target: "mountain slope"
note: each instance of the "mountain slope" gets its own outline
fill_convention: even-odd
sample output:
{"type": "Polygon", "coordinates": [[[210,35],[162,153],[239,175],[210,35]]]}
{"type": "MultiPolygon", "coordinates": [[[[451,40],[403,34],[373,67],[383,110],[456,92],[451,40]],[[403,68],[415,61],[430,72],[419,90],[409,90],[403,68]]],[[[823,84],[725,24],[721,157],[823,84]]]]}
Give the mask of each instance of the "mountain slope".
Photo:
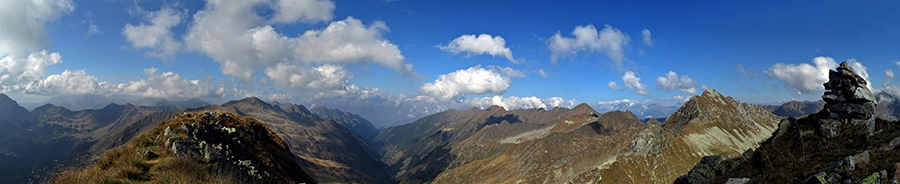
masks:
{"type": "Polygon", "coordinates": [[[633,145],[656,146],[660,150],[655,154],[622,154],[613,162],[605,168],[582,173],[576,181],[586,182],[615,183],[670,183],[676,178],[693,167],[701,157],[714,154],[723,155],[729,158],[739,157],[746,149],[755,149],[758,145],[772,134],[781,119],[759,106],[740,102],[725,96],[712,89],[708,89],[700,96],[694,96],[690,99],[677,111],[667,118],[665,124],[661,125],[660,129],[632,141],[633,145]]]}
{"type": "Polygon", "coordinates": [[[133,140],[123,147],[112,151],[93,165],[83,170],[65,172],[53,179],[50,183],[121,183],[140,182],[163,183],[312,183],[316,182],[296,164],[285,143],[261,121],[228,113],[206,112],[204,113],[186,113],[160,123],[157,127],[133,140]]]}
{"type": "Polygon", "coordinates": [[[16,115],[0,116],[0,120],[8,119],[11,123],[0,122],[0,126],[15,125],[16,127],[6,128],[12,133],[0,135],[7,137],[0,140],[0,165],[9,166],[0,168],[0,182],[23,183],[46,177],[45,173],[55,168],[80,168],[95,161],[108,152],[153,129],[162,122],[184,112],[207,111],[223,111],[264,120],[267,125],[283,139],[294,154],[296,162],[304,167],[313,178],[324,183],[389,183],[390,179],[376,152],[361,138],[334,121],[323,121],[301,106],[294,105],[296,111],[288,112],[253,98],[197,108],[173,110],[171,107],[122,105],[110,104],[101,109],[71,111],[65,108],[52,105],[45,105],[30,112],[25,111],[13,101],[0,99],[0,108],[19,109],[18,111],[8,110],[0,111],[0,114],[16,112],[16,115]]]}
{"type": "Polygon", "coordinates": [[[30,117],[16,121],[33,122],[25,129],[6,134],[7,138],[0,139],[0,149],[4,149],[7,154],[0,156],[0,165],[8,166],[0,169],[5,174],[0,176],[0,181],[19,183],[41,178],[43,174],[59,165],[79,165],[95,156],[99,156],[108,149],[98,150],[91,149],[98,141],[102,141],[106,134],[111,131],[127,125],[154,111],[150,109],[146,109],[128,104],[124,105],[110,104],[103,108],[79,111],[71,111],[65,108],[47,104],[37,108],[31,112],[19,112],[15,115],[2,117],[30,117]]]}
{"type": "MultiPolygon", "coordinates": [[[[473,182],[496,183],[563,183],[572,181],[580,173],[600,167],[612,160],[623,150],[629,149],[632,140],[646,128],[637,116],[629,112],[613,111],[601,115],[591,112],[575,114],[567,117],[550,127],[549,133],[539,134],[528,132],[512,137],[517,139],[509,144],[499,153],[493,156],[468,163],[443,172],[435,179],[433,183],[468,183],[473,182]]],[[[502,125],[491,128],[500,129],[509,128],[502,125]]],[[[499,139],[501,143],[509,139],[499,139]]]]}
{"type": "Polygon", "coordinates": [[[266,103],[255,97],[251,97],[218,105],[214,105],[191,109],[186,111],[220,111],[234,113],[239,115],[252,117],[263,121],[286,142],[292,153],[298,157],[297,161],[300,166],[306,169],[311,176],[321,183],[385,183],[390,181],[384,165],[378,159],[377,153],[361,138],[343,126],[333,121],[320,120],[316,115],[312,114],[302,106],[296,105],[296,111],[286,112],[280,107],[266,103]]]}
{"type": "Polygon", "coordinates": [[[361,137],[366,140],[370,140],[377,135],[378,131],[369,121],[363,118],[358,115],[346,112],[341,111],[337,109],[333,109],[325,108],[320,106],[315,108],[308,110],[324,120],[332,120],[342,125],[351,131],[352,131],[361,137]]]}
{"type": "Polygon", "coordinates": [[[29,112],[25,108],[21,107],[18,103],[10,98],[4,94],[0,93],[0,140],[6,139],[16,134],[13,133],[19,132],[37,123],[35,117],[31,116],[29,112]]]}
{"type": "Polygon", "coordinates": [[[548,135],[551,128],[565,118],[577,114],[599,114],[584,103],[572,109],[556,108],[550,110],[536,109],[520,109],[512,111],[508,111],[498,106],[493,106],[483,110],[474,108],[463,111],[450,110],[428,116],[409,124],[389,128],[381,131],[373,141],[377,147],[381,147],[382,159],[390,167],[396,181],[403,183],[416,183],[429,182],[444,171],[467,163],[499,154],[513,142],[528,140],[548,135]]]}
{"type": "MultiPolygon", "coordinates": [[[[502,136],[490,136],[506,131],[521,129],[525,123],[500,123],[486,126],[467,137],[434,150],[425,159],[439,158],[449,160],[447,165],[433,164],[420,170],[438,169],[434,183],[669,183],[688,170],[704,155],[723,154],[735,157],[747,149],[754,148],[774,131],[780,118],[757,106],[740,102],[710,89],[704,92],[702,96],[694,96],[668,118],[665,124],[650,120],[645,124],[634,113],[617,111],[600,114],[590,109],[578,107],[568,112],[544,112],[563,119],[548,118],[538,121],[553,123],[502,136]],[[434,153],[443,153],[444,156],[434,157],[434,153]],[[441,167],[447,168],[440,172],[441,167]]],[[[395,175],[403,182],[417,182],[416,178],[402,178],[415,175],[395,175]]],[[[447,131],[440,137],[453,137],[455,132],[447,131]]],[[[444,127],[447,125],[433,125],[433,127],[444,127]]],[[[411,171],[422,165],[418,164],[411,171]]],[[[417,138],[406,139],[421,140],[417,138]]]]}

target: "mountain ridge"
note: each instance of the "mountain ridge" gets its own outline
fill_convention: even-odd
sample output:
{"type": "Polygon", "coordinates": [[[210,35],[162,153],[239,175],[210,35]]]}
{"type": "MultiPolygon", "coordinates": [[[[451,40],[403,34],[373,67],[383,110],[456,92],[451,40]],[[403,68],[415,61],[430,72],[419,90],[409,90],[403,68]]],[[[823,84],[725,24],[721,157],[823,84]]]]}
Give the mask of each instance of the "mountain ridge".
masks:
{"type": "Polygon", "coordinates": [[[190,113],[186,112],[161,123],[152,130],[132,140],[122,148],[112,150],[95,164],[83,170],[64,172],[52,179],[49,183],[143,182],[182,183],[315,183],[315,181],[296,163],[284,142],[262,122],[252,118],[218,112],[190,113]]]}

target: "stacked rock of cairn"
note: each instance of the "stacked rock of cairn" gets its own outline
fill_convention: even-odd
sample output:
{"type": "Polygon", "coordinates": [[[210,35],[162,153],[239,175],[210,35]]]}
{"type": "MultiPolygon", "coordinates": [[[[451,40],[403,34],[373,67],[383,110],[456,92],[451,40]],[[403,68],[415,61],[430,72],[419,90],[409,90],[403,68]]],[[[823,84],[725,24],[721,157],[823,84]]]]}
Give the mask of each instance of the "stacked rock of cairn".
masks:
{"type": "Polygon", "coordinates": [[[822,98],[826,103],[823,111],[828,112],[828,117],[820,119],[820,131],[824,137],[829,138],[837,136],[842,125],[849,125],[854,130],[871,135],[875,130],[876,101],[870,90],[866,87],[867,83],[865,79],[854,73],[853,68],[844,60],[836,70],[829,71],[829,81],[823,84],[826,90],[822,98]]]}

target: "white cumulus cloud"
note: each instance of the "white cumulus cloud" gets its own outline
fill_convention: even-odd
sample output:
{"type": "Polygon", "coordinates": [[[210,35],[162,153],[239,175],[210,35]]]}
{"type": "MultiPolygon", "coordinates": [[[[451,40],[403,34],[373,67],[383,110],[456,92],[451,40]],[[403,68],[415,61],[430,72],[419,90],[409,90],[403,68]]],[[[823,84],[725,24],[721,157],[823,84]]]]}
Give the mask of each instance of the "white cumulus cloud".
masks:
{"type": "Polygon", "coordinates": [[[441,75],[433,83],[426,83],[421,86],[419,90],[423,93],[443,100],[448,100],[462,97],[467,94],[484,94],[489,93],[500,94],[505,93],[511,82],[510,78],[500,72],[483,68],[479,65],[463,70],[458,70],[449,74],[441,75]]]}
{"type": "Polygon", "coordinates": [[[686,93],[693,94],[697,92],[696,88],[697,82],[693,79],[686,75],[682,75],[680,78],[674,71],[669,71],[664,77],[660,76],[656,80],[659,87],[666,90],[673,90],[677,89],[681,91],[686,93]]]}
{"type": "Polygon", "coordinates": [[[278,0],[271,6],[275,10],[275,14],[271,22],[278,23],[288,23],[288,24],[299,21],[309,23],[327,21],[331,20],[333,17],[333,12],[335,8],[334,2],[327,0],[278,0]]]}
{"type": "Polygon", "coordinates": [[[507,110],[520,109],[531,109],[542,108],[547,109],[555,107],[560,107],[571,108],[577,105],[578,101],[574,99],[570,100],[566,100],[560,97],[552,97],[544,99],[538,98],[533,96],[529,97],[521,97],[513,96],[505,97],[496,95],[492,97],[487,97],[468,99],[463,102],[468,105],[477,107],[482,109],[494,105],[500,106],[507,110]]]}
{"type": "MultiPolygon", "coordinates": [[[[404,75],[416,75],[412,70],[412,65],[406,62],[398,47],[381,36],[390,30],[384,22],[376,21],[366,25],[359,20],[351,17],[338,21],[331,22],[323,29],[308,30],[295,37],[285,35],[276,31],[272,24],[289,24],[299,22],[311,23],[332,20],[334,5],[332,1],[259,1],[211,1],[193,16],[193,21],[183,39],[188,49],[205,54],[220,64],[220,70],[226,75],[232,76],[248,81],[253,80],[257,73],[266,73],[267,77],[288,77],[301,75],[278,75],[286,72],[278,72],[280,67],[291,66],[305,72],[317,70],[316,66],[337,66],[341,67],[352,64],[375,63],[392,69],[404,75]],[[262,16],[258,10],[257,6],[271,6],[274,12],[274,16],[262,16]]],[[[300,89],[319,88],[332,85],[333,80],[322,84],[299,84],[295,81],[323,82],[316,80],[294,80],[287,78],[272,78],[277,84],[286,85],[300,89]]]]}
{"type": "Polygon", "coordinates": [[[46,23],[54,21],[63,15],[72,12],[75,8],[74,3],[68,0],[15,0],[11,1],[0,1],[0,92],[22,91],[34,82],[41,80],[46,72],[48,66],[63,63],[59,53],[46,51],[52,47],[44,27],[46,23]]]}
{"type": "Polygon", "coordinates": [[[828,81],[828,73],[831,69],[835,69],[838,64],[833,58],[827,57],[817,57],[813,59],[813,65],[808,63],[796,64],[797,65],[791,64],[777,63],[764,72],[767,76],[776,78],[784,82],[787,88],[799,94],[808,93],[819,93],[825,90],[823,84],[828,81]]]}
{"type": "Polygon", "coordinates": [[[106,90],[110,87],[110,84],[106,82],[98,82],[97,78],[87,74],[85,70],[80,70],[72,71],[66,70],[59,74],[51,75],[42,80],[26,85],[24,91],[27,93],[45,95],[49,96],[63,94],[101,94],[107,92],[106,90]]]}
{"type": "Polygon", "coordinates": [[[11,56],[7,56],[0,60],[0,87],[4,92],[18,90],[26,84],[41,80],[45,74],[48,66],[58,64],[63,62],[60,55],[57,53],[52,53],[45,50],[43,51],[32,53],[25,58],[15,58],[11,56]]]}
{"type": "Polygon", "coordinates": [[[73,11],[75,7],[73,2],[69,0],[6,0],[0,2],[0,39],[0,57],[5,57],[10,56],[14,58],[18,58],[27,57],[30,53],[48,49],[50,43],[47,37],[44,25],[48,22],[54,21],[64,14],[68,13],[73,11]]]}
{"type": "Polygon", "coordinates": [[[646,84],[640,83],[640,77],[636,76],[636,73],[632,71],[626,71],[622,78],[623,84],[625,86],[621,86],[617,85],[615,81],[613,81],[609,82],[607,86],[613,89],[620,90],[628,89],[632,89],[637,93],[643,95],[647,95],[650,93],[647,91],[647,87],[646,84]]]}
{"type": "Polygon", "coordinates": [[[338,89],[347,83],[347,79],[352,77],[351,73],[340,66],[334,65],[324,65],[316,67],[303,67],[295,65],[290,65],[279,63],[275,68],[267,68],[265,72],[267,76],[274,80],[276,85],[287,86],[299,89],[338,89]]]}
{"type": "Polygon", "coordinates": [[[641,33],[642,35],[644,45],[651,46],[652,48],[653,44],[651,36],[651,32],[647,29],[643,29],[641,33]]]}
{"type": "MultiPolygon", "coordinates": [[[[828,82],[828,71],[836,69],[838,64],[832,57],[817,57],[813,59],[814,66],[808,63],[804,63],[795,65],[791,65],[782,63],[777,63],[764,72],[767,76],[776,78],[784,82],[787,88],[799,94],[808,93],[815,93],[824,91],[823,83],[828,82]]],[[[854,69],[854,72],[868,81],[866,86],[871,89],[871,79],[867,71],[867,67],[854,59],[850,59],[846,62],[854,69]]]]}
{"type": "Polygon", "coordinates": [[[570,33],[575,37],[564,37],[558,32],[549,38],[547,42],[549,50],[551,51],[551,62],[556,63],[558,59],[562,59],[570,56],[577,55],[580,51],[597,52],[605,54],[615,62],[616,66],[621,66],[625,58],[624,52],[629,45],[630,37],[616,28],[606,24],[603,29],[598,31],[592,24],[584,26],[578,26],[570,33]]]}
{"type": "Polygon", "coordinates": [[[147,54],[153,57],[162,58],[169,58],[174,56],[181,48],[181,43],[173,38],[171,29],[182,22],[188,11],[180,11],[164,5],[159,11],[147,13],[145,16],[147,23],[142,23],[138,25],[126,24],[122,31],[122,33],[131,44],[132,47],[140,49],[150,49],[147,54]]]}
{"type": "Polygon", "coordinates": [[[229,88],[221,83],[216,84],[209,80],[190,80],[182,78],[180,75],[170,71],[158,74],[158,69],[154,68],[148,68],[143,71],[148,76],[144,79],[122,83],[112,86],[111,93],[125,94],[144,97],[179,98],[199,98],[222,97],[226,96],[230,92],[238,93],[240,92],[229,88]]]}
{"type": "Polygon", "coordinates": [[[518,63],[520,62],[515,60],[510,49],[505,46],[506,42],[501,36],[492,36],[488,34],[481,34],[477,36],[473,34],[474,35],[463,35],[453,40],[447,45],[439,45],[440,50],[456,54],[463,52],[467,53],[467,57],[475,55],[481,55],[488,54],[495,57],[500,56],[505,58],[514,63],[518,63]]]}

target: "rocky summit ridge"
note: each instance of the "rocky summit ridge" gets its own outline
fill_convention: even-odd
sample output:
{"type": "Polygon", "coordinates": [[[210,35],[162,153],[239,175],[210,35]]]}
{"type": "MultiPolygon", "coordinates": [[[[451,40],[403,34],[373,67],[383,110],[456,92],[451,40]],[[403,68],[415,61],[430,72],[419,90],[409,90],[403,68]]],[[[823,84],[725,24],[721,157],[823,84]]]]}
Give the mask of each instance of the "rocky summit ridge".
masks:
{"type": "Polygon", "coordinates": [[[757,148],[744,151],[740,157],[730,159],[717,155],[703,157],[690,171],[676,179],[674,183],[814,183],[819,184],[842,183],[897,183],[900,179],[900,122],[876,118],[876,99],[866,86],[867,81],[854,73],[853,69],[844,62],[837,69],[829,71],[829,80],[823,84],[826,90],[822,98],[826,103],[825,108],[816,113],[795,118],[789,117],[780,122],[777,131],[757,148]]]}
{"type": "Polygon", "coordinates": [[[161,123],[154,129],[132,140],[121,148],[112,150],[95,164],[83,170],[63,172],[49,183],[128,183],[139,182],[162,183],[316,183],[297,163],[283,140],[262,122],[256,119],[222,112],[186,112],[161,123]]]}

